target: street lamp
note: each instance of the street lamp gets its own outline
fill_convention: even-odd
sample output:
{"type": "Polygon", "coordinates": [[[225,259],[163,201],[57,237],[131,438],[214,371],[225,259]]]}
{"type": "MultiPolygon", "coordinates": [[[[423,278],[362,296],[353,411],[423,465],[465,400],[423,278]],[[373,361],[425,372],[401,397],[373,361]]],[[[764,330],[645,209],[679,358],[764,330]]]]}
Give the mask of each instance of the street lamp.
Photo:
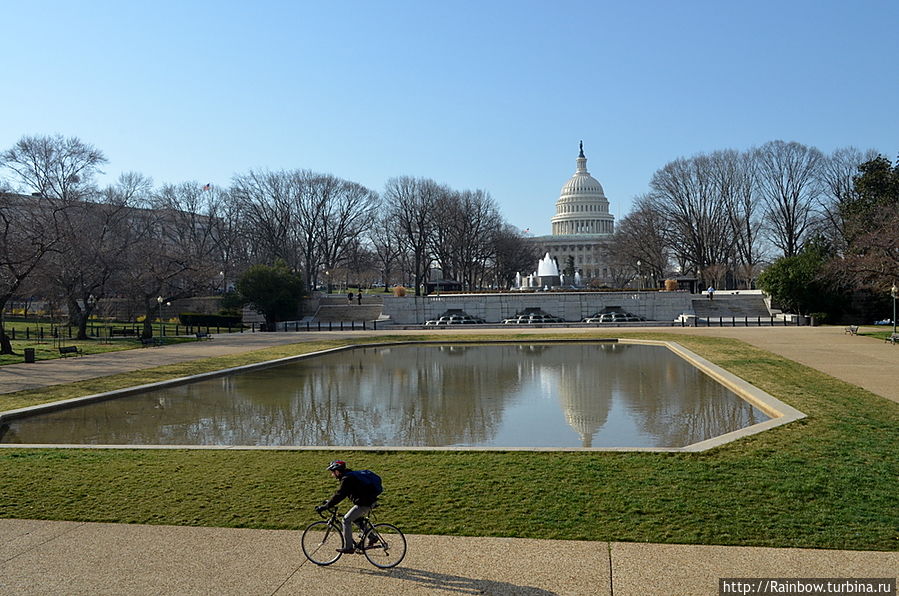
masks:
{"type": "Polygon", "coordinates": [[[896,311],[897,287],[894,281],[891,288],[891,296],[893,300],[893,314],[892,318],[893,326],[893,334],[895,335],[897,330],[896,311]]]}
{"type": "Polygon", "coordinates": [[[158,296],[157,299],[159,311],[159,326],[160,330],[159,335],[159,340],[161,340],[163,333],[162,309],[162,304],[164,300],[162,296],[158,296]]]}
{"type": "Polygon", "coordinates": [[[643,288],[643,283],[641,269],[642,262],[638,259],[636,263],[637,267],[637,271],[638,275],[639,283],[638,289],[642,290],[643,288]]]}

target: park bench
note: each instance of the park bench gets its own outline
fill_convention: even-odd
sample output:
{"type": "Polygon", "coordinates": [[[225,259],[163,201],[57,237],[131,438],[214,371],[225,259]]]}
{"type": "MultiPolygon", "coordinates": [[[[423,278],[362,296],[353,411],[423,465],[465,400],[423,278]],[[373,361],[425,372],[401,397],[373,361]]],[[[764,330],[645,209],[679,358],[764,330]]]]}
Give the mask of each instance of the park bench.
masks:
{"type": "Polygon", "coordinates": [[[58,348],[60,354],[63,358],[67,358],[71,354],[78,356],[83,356],[83,351],[79,347],[75,346],[63,346],[58,348]]]}
{"type": "Polygon", "coordinates": [[[141,338],[142,347],[157,346],[161,346],[162,342],[160,338],[154,338],[141,338]]]}
{"type": "Polygon", "coordinates": [[[884,340],[895,345],[899,342],[899,333],[893,333],[884,340]]]}
{"type": "Polygon", "coordinates": [[[134,329],[124,328],[120,329],[110,328],[109,334],[111,337],[119,335],[124,337],[127,336],[133,336],[137,335],[137,331],[134,329]]]}
{"type": "Polygon", "coordinates": [[[206,332],[197,332],[195,337],[199,340],[212,340],[213,338],[210,333],[206,332]]]}
{"type": "Polygon", "coordinates": [[[859,327],[858,325],[850,325],[845,328],[845,333],[852,335],[857,335],[859,327]]]}

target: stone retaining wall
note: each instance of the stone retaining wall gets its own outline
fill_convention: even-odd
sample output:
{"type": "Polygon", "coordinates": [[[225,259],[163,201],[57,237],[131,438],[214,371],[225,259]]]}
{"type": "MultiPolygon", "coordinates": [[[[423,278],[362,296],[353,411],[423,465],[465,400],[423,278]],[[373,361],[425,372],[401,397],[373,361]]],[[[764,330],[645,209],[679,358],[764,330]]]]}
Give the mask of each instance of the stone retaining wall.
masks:
{"type": "Polygon", "coordinates": [[[684,292],[539,292],[533,293],[473,294],[434,295],[418,297],[412,296],[398,297],[384,296],[383,314],[389,316],[393,323],[401,325],[417,325],[438,317],[449,309],[460,309],[489,323],[497,323],[527,308],[539,308],[551,315],[561,317],[566,321],[575,322],[605,309],[622,310],[655,321],[672,321],[683,313],[692,313],[692,299],[698,296],[684,292]]]}

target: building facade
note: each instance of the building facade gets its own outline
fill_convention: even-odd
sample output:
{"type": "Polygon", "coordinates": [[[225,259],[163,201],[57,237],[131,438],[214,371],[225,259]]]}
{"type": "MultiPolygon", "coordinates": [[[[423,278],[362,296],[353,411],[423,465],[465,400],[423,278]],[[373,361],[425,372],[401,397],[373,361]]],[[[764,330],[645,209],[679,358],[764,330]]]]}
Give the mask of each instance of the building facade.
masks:
{"type": "Polygon", "coordinates": [[[552,218],[552,235],[534,237],[529,240],[536,245],[543,256],[547,253],[556,260],[560,271],[564,271],[571,266],[579,273],[584,283],[606,283],[610,278],[606,245],[614,231],[614,217],[609,211],[609,202],[599,181],[587,171],[587,162],[581,141],[579,154],[576,161],[576,171],[562,187],[559,198],[556,202],[556,213],[552,218]]]}

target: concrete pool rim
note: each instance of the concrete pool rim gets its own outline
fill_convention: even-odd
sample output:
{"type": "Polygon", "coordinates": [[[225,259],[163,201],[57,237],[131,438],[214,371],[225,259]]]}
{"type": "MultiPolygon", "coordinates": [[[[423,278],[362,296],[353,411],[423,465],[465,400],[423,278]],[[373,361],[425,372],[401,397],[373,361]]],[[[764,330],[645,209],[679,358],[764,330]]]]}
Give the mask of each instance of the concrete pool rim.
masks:
{"type": "Polygon", "coordinates": [[[556,344],[569,343],[650,345],[667,348],[767,415],[769,420],[682,447],[471,447],[449,446],[428,447],[420,446],[331,446],[169,445],[28,444],[22,443],[0,443],[0,448],[121,449],[256,450],[289,451],[480,451],[507,452],[517,451],[544,452],[637,452],[690,453],[701,452],[805,418],[806,414],[792,407],[673,341],[611,338],[574,339],[446,340],[377,342],[342,346],[219,370],[21,408],[0,413],[0,430],[9,421],[159,389],[177,386],[252,370],[260,370],[332,353],[363,348],[377,348],[416,345],[556,344]]]}

